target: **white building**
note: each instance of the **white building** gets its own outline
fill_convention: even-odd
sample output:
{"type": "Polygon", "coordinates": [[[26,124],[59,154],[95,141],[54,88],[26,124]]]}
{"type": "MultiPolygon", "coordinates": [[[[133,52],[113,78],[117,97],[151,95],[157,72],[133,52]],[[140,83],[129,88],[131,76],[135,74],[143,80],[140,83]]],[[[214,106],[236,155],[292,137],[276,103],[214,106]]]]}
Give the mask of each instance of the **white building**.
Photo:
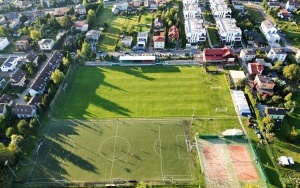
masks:
{"type": "Polygon", "coordinates": [[[137,42],[144,41],[146,42],[144,43],[147,43],[148,37],[148,32],[138,32],[137,37],[137,42]]]}
{"type": "Polygon", "coordinates": [[[153,36],[153,39],[154,49],[164,49],[165,47],[165,38],[164,33],[163,35],[157,36],[153,36]]]}
{"type": "Polygon", "coordinates": [[[243,3],[239,2],[232,2],[232,4],[234,8],[235,9],[241,11],[245,10],[244,9],[244,7],[243,3]]]}
{"type": "Polygon", "coordinates": [[[240,28],[236,26],[236,20],[233,18],[217,18],[215,19],[218,32],[220,36],[220,40],[227,43],[232,42],[236,42],[241,41],[242,37],[242,32],[240,28]]]}
{"type": "Polygon", "coordinates": [[[240,53],[240,57],[242,60],[246,62],[254,60],[256,56],[256,54],[255,50],[249,49],[242,49],[240,53]]]}
{"type": "Polygon", "coordinates": [[[39,41],[38,40],[38,44],[41,50],[52,50],[52,49],[54,45],[54,40],[52,39],[43,39],[39,41]]]}
{"type": "Polygon", "coordinates": [[[230,7],[228,7],[226,3],[222,0],[211,0],[210,3],[211,12],[213,13],[214,18],[231,18],[231,15],[232,11],[230,7]]]}
{"type": "Polygon", "coordinates": [[[296,58],[297,63],[300,63],[300,49],[298,49],[295,55],[295,60],[296,58]]]}
{"type": "Polygon", "coordinates": [[[13,57],[8,57],[1,66],[0,68],[2,72],[7,72],[12,71],[16,69],[17,66],[18,68],[19,58],[13,57]]]}
{"type": "Polygon", "coordinates": [[[15,18],[17,19],[12,20],[12,21],[9,25],[10,30],[11,29],[14,29],[19,26],[20,21],[18,20],[20,19],[15,18]]]}
{"type": "Polygon", "coordinates": [[[131,36],[122,36],[120,40],[120,41],[122,45],[123,46],[130,47],[132,43],[133,39],[133,37],[131,36]]]}
{"type": "Polygon", "coordinates": [[[7,38],[5,37],[0,37],[0,50],[4,50],[9,44],[9,42],[7,38]]]}
{"type": "Polygon", "coordinates": [[[199,0],[182,0],[183,5],[190,4],[198,4],[199,0]]]}
{"type": "Polygon", "coordinates": [[[86,13],[86,5],[80,4],[74,6],[74,10],[75,14],[80,15],[85,15],[86,13]]]}
{"type": "Polygon", "coordinates": [[[186,38],[188,42],[189,43],[194,44],[200,42],[202,42],[206,40],[206,31],[204,27],[203,26],[203,21],[202,19],[192,18],[188,18],[190,19],[185,19],[185,28],[186,38]]]}
{"type": "Polygon", "coordinates": [[[261,23],[261,30],[264,35],[266,38],[268,42],[273,43],[278,43],[280,41],[280,37],[277,33],[277,28],[273,26],[273,24],[268,20],[266,20],[261,23]]]}
{"type": "Polygon", "coordinates": [[[75,26],[76,30],[81,30],[79,31],[84,32],[88,30],[88,23],[85,21],[75,21],[74,24],[74,28],[75,26]]]}
{"type": "Polygon", "coordinates": [[[187,18],[191,18],[200,17],[201,11],[199,7],[198,8],[198,4],[187,4],[183,6],[183,12],[185,20],[187,18]]]}
{"type": "Polygon", "coordinates": [[[274,61],[281,61],[281,62],[285,61],[286,57],[287,57],[287,53],[283,50],[285,49],[279,48],[271,48],[267,55],[268,58],[274,61]]]}

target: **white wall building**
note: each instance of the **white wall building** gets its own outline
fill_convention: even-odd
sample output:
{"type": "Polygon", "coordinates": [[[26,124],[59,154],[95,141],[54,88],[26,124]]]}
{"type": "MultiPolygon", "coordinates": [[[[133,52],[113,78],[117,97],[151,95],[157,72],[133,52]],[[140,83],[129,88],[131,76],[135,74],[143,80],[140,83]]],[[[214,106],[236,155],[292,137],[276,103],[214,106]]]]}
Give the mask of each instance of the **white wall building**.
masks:
{"type": "Polygon", "coordinates": [[[147,43],[148,37],[148,32],[138,32],[137,37],[137,42],[141,41],[145,41],[145,43],[147,43]]]}
{"type": "Polygon", "coordinates": [[[211,12],[212,12],[214,17],[217,18],[231,18],[231,15],[232,11],[230,7],[228,7],[226,3],[222,0],[209,0],[210,4],[211,12]]]}
{"type": "Polygon", "coordinates": [[[198,4],[187,4],[183,6],[183,12],[185,20],[187,18],[191,18],[200,17],[201,11],[199,7],[198,8],[198,4]]]}
{"type": "Polygon", "coordinates": [[[256,56],[256,54],[255,50],[249,49],[242,49],[240,53],[240,57],[242,60],[246,62],[254,60],[256,56]]]}
{"type": "Polygon", "coordinates": [[[232,2],[233,7],[237,10],[242,11],[244,10],[244,6],[243,3],[239,2],[232,2]]]}
{"type": "Polygon", "coordinates": [[[267,55],[268,58],[274,61],[281,61],[281,62],[285,61],[286,57],[287,57],[287,53],[281,48],[271,48],[267,55]]]}
{"type": "Polygon", "coordinates": [[[7,38],[5,37],[0,37],[0,50],[4,50],[9,44],[9,42],[7,38]]]}
{"type": "Polygon", "coordinates": [[[52,39],[43,39],[39,41],[38,40],[38,44],[41,50],[52,50],[52,49],[54,45],[54,40],[52,39]]]}
{"type": "Polygon", "coordinates": [[[266,38],[268,42],[273,43],[278,43],[280,41],[280,37],[277,33],[277,28],[273,26],[273,24],[268,20],[266,20],[261,23],[261,30],[264,35],[266,38]]]}
{"type": "Polygon", "coordinates": [[[165,47],[165,36],[153,36],[154,49],[164,49],[165,47]]]}
{"type": "Polygon", "coordinates": [[[183,5],[188,4],[198,4],[199,0],[182,0],[183,5]]]}
{"type": "Polygon", "coordinates": [[[206,40],[206,31],[204,27],[203,26],[203,21],[202,19],[194,18],[188,18],[190,19],[185,19],[185,28],[186,38],[189,44],[190,43],[195,44],[195,43],[202,42],[206,40]]]}
{"type": "Polygon", "coordinates": [[[15,70],[18,65],[19,62],[19,58],[13,57],[8,57],[1,66],[0,68],[2,72],[6,72],[15,70]]]}
{"type": "Polygon", "coordinates": [[[236,26],[236,20],[233,18],[215,18],[217,29],[220,36],[220,40],[227,43],[232,42],[236,42],[241,41],[242,37],[242,32],[240,28],[236,26]]]}

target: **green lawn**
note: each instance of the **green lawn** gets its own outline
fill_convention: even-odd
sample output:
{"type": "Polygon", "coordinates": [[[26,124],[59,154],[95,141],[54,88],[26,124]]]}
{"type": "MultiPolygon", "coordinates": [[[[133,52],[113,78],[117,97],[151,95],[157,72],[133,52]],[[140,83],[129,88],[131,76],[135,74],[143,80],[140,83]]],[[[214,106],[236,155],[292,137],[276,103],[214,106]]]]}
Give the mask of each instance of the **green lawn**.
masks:
{"type": "Polygon", "coordinates": [[[25,176],[28,180],[27,185],[53,183],[52,186],[60,180],[65,180],[76,183],[93,182],[111,182],[116,178],[121,178],[126,181],[130,180],[143,181],[147,180],[151,182],[161,181],[165,178],[170,177],[174,180],[192,182],[197,181],[196,170],[192,162],[192,157],[191,153],[187,152],[187,148],[183,122],[179,120],[160,121],[144,120],[137,121],[128,119],[123,119],[118,121],[106,120],[108,121],[61,121],[52,123],[47,129],[42,139],[44,144],[37,157],[32,157],[29,161],[28,172],[25,176]]]}
{"type": "Polygon", "coordinates": [[[216,26],[210,26],[207,28],[211,42],[212,45],[220,44],[219,36],[216,26]]]}
{"type": "Polygon", "coordinates": [[[61,98],[56,102],[57,106],[52,114],[58,118],[100,118],[123,117],[182,117],[191,116],[194,107],[196,116],[206,117],[217,116],[230,116],[235,115],[232,102],[225,79],[224,75],[206,74],[203,68],[184,66],[179,67],[173,66],[154,66],[150,67],[80,67],[65,92],[63,92],[61,98]],[[217,107],[229,109],[225,112],[221,112],[215,111],[217,107]]]}
{"type": "Polygon", "coordinates": [[[257,9],[256,8],[255,6],[251,5],[245,5],[244,10],[244,11],[249,13],[250,16],[251,14],[251,18],[252,18],[256,21],[257,25],[260,25],[262,21],[266,20],[265,19],[261,12],[257,9]]]}
{"type": "Polygon", "coordinates": [[[98,27],[105,24],[106,23],[108,24],[108,28],[102,34],[99,40],[99,44],[98,47],[100,50],[109,52],[110,51],[115,51],[115,45],[116,45],[120,35],[123,31],[130,31],[131,28],[133,32],[134,31],[138,32],[145,31],[150,31],[151,27],[146,25],[147,24],[151,24],[152,22],[152,13],[148,13],[146,12],[141,15],[141,17],[140,22],[138,19],[139,15],[131,15],[125,16],[115,15],[112,13],[110,8],[105,8],[100,14],[98,17],[96,26],[98,27]]]}

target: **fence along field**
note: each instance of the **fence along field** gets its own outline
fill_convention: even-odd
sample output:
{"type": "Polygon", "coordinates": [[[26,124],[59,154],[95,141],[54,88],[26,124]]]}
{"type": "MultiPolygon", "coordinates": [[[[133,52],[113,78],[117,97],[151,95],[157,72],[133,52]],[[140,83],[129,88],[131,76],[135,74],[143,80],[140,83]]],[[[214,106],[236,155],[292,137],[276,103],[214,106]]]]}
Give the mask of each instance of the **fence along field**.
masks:
{"type": "Polygon", "coordinates": [[[154,67],[79,67],[67,81],[67,86],[62,89],[59,96],[57,96],[52,104],[52,115],[58,118],[101,118],[124,117],[182,117],[191,116],[195,107],[195,116],[204,116],[208,117],[215,116],[234,116],[235,114],[231,98],[225,80],[224,75],[220,74],[209,75],[209,73],[205,73],[203,68],[192,66],[156,66],[154,67]]]}
{"type": "Polygon", "coordinates": [[[138,181],[150,181],[163,183],[164,181],[181,182],[189,182],[196,181],[196,175],[191,153],[188,150],[183,121],[163,120],[136,121],[127,119],[129,120],[120,120],[88,121],[78,120],[53,122],[43,137],[43,145],[37,156],[32,156],[32,164],[28,166],[27,183],[32,184],[78,182],[105,182],[137,180],[138,181]]]}

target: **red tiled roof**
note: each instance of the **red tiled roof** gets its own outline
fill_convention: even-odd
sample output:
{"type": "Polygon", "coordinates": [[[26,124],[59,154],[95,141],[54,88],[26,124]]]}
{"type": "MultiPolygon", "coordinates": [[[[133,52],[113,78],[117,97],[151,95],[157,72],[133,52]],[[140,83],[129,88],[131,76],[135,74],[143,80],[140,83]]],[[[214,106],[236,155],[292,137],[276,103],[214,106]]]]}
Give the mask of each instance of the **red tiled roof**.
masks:
{"type": "Polygon", "coordinates": [[[169,29],[168,37],[171,38],[178,39],[179,37],[179,32],[178,28],[174,25],[170,28],[169,29]]]}
{"type": "Polygon", "coordinates": [[[227,47],[223,47],[225,48],[220,48],[208,49],[204,50],[203,55],[204,60],[207,61],[225,61],[228,59],[226,58],[231,58],[235,57],[235,55],[233,51],[227,47]]]}
{"type": "Polygon", "coordinates": [[[153,42],[164,42],[165,41],[165,37],[163,36],[153,36],[153,42]]]}
{"type": "Polygon", "coordinates": [[[260,75],[264,69],[264,68],[263,64],[259,63],[249,63],[251,71],[251,73],[257,75],[255,74],[259,74],[260,75]]]}

